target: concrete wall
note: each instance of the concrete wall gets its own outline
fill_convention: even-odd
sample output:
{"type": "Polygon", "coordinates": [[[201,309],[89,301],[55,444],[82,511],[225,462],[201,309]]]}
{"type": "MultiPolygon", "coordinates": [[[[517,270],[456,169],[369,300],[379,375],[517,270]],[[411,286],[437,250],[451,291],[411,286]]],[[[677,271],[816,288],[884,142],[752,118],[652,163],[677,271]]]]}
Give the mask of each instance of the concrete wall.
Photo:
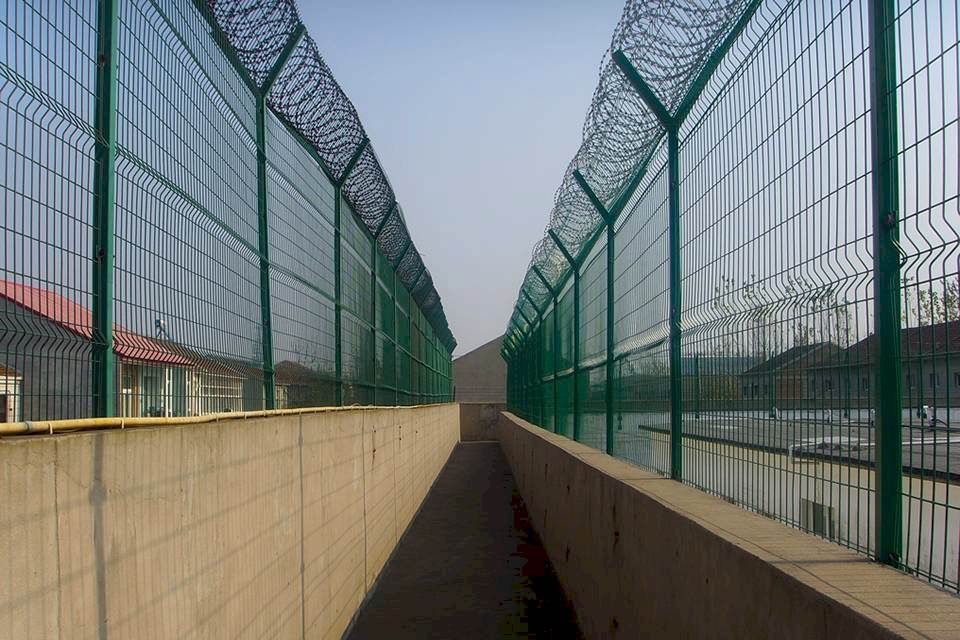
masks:
{"type": "Polygon", "coordinates": [[[483,441],[496,440],[498,436],[496,428],[501,412],[506,409],[506,405],[498,403],[462,403],[460,405],[460,438],[462,442],[473,441],[483,441]]]}
{"type": "Polygon", "coordinates": [[[960,600],[914,578],[874,563],[849,550],[749,512],[689,486],[664,478],[532,425],[503,413],[496,429],[534,525],[577,612],[582,629],[588,638],[688,638],[709,637],[752,638],[955,638],[960,636],[960,600]]]}
{"type": "Polygon", "coordinates": [[[253,419],[0,440],[0,638],[340,638],[459,438],[459,410],[455,404],[428,407],[335,410],[253,419]]]}

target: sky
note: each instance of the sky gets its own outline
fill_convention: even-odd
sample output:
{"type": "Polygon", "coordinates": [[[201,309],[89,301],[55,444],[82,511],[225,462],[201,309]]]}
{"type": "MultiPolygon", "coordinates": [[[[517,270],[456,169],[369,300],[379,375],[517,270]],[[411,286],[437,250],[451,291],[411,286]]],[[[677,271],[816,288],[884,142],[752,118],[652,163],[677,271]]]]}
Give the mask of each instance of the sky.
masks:
{"type": "Polygon", "coordinates": [[[429,0],[408,3],[379,0],[299,1],[300,16],[332,71],[356,107],[403,210],[411,234],[432,275],[458,346],[454,355],[461,355],[500,335],[506,326],[535,243],[542,237],[556,191],[566,167],[579,146],[583,121],[598,79],[599,66],[623,7],[623,0],[580,2],[540,0],[472,2],[429,0]]]}

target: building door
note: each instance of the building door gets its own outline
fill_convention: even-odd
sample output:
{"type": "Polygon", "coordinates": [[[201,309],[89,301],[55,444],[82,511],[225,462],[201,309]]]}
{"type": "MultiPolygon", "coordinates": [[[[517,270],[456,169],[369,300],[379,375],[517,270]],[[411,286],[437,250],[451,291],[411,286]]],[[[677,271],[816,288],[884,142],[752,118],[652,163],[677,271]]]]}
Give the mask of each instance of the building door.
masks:
{"type": "Polygon", "coordinates": [[[0,396],[0,422],[8,422],[8,395],[4,394],[0,396]]]}

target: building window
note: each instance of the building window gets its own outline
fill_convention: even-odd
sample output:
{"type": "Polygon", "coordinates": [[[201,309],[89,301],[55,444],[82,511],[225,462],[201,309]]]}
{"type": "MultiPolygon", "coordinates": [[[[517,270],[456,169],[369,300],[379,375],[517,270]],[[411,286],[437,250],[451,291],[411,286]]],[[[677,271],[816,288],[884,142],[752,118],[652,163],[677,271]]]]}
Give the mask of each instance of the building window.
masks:
{"type": "Polygon", "coordinates": [[[933,372],[929,374],[929,383],[931,388],[938,388],[940,385],[940,377],[938,373],[933,372]]]}
{"type": "Polygon", "coordinates": [[[863,391],[868,392],[870,391],[870,378],[868,377],[863,377],[861,383],[861,387],[863,391]]]}
{"type": "Polygon", "coordinates": [[[243,391],[242,384],[244,379],[233,376],[210,372],[201,372],[198,397],[200,404],[198,413],[233,412],[242,410],[243,391]]]}
{"type": "Polygon", "coordinates": [[[832,380],[830,379],[825,379],[823,382],[823,390],[826,392],[832,391],[832,380]]]}
{"type": "Polygon", "coordinates": [[[955,372],[953,378],[954,376],[954,382],[955,386],[960,387],[960,372],[955,372]]]}

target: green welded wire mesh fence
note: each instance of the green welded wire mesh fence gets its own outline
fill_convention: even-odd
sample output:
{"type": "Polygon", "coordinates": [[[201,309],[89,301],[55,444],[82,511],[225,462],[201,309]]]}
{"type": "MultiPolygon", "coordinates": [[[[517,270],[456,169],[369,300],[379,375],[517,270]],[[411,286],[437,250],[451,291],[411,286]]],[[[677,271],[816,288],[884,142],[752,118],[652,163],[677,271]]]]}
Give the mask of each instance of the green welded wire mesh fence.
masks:
{"type": "Polygon", "coordinates": [[[852,0],[824,3],[807,0],[745,0],[648,2],[629,0],[615,32],[584,127],[583,141],[557,193],[546,236],[536,247],[505,336],[502,353],[508,364],[508,404],[512,411],[535,423],[866,554],[956,592],[960,565],[960,214],[958,210],[960,16],[953,0],[852,0]]]}
{"type": "Polygon", "coordinates": [[[10,0],[0,11],[0,167],[2,174],[3,271],[0,288],[0,421],[25,421],[102,416],[186,416],[214,412],[345,404],[416,404],[452,399],[451,354],[455,344],[432,280],[409,235],[404,215],[352,105],[337,83],[299,19],[293,0],[10,0]]]}

